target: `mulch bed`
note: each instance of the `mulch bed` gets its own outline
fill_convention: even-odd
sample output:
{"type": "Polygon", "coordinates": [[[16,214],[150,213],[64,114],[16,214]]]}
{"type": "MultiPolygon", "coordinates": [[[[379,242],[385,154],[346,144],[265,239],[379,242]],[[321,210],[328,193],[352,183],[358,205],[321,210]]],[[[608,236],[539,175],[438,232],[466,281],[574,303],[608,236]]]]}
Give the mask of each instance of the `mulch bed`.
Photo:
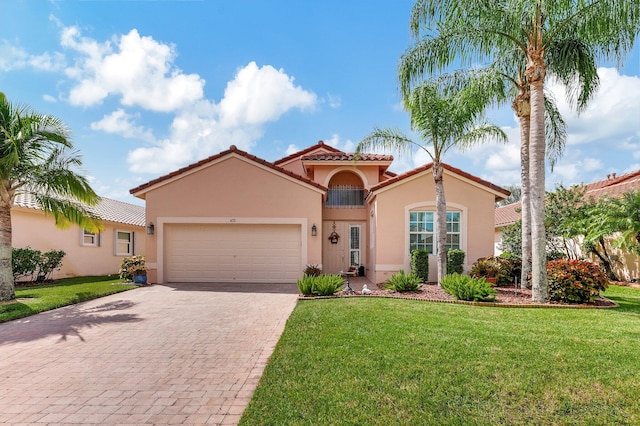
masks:
{"type": "Polygon", "coordinates": [[[341,292],[335,295],[339,297],[352,297],[356,296],[369,297],[381,297],[420,300],[435,302],[469,304],[485,306],[520,307],[538,307],[561,308],[610,308],[619,306],[614,302],[604,297],[600,297],[591,303],[581,304],[570,304],[558,302],[537,303],[531,300],[531,289],[522,289],[512,286],[505,286],[495,287],[497,294],[495,302],[477,302],[457,301],[440,287],[434,284],[423,285],[419,291],[409,292],[396,292],[392,290],[378,289],[371,289],[372,293],[368,295],[363,295],[358,291],[353,293],[341,292]]]}

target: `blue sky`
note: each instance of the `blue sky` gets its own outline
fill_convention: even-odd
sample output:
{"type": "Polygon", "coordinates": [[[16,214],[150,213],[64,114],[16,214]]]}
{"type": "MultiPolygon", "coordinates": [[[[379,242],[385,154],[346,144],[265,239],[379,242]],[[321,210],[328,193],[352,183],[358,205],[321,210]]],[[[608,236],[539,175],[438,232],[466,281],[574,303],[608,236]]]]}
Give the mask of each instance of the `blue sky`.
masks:
{"type": "MultiPolygon", "coordinates": [[[[143,203],[128,194],[131,188],[180,167],[219,152],[234,144],[270,162],[322,140],[345,151],[353,151],[357,142],[376,127],[396,127],[409,132],[407,114],[400,108],[395,74],[398,58],[411,42],[407,25],[412,1],[325,0],[321,1],[259,0],[221,1],[63,1],[3,0],[0,9],[0,88],[11,101],[28,104],[43,113],[50,113],[65,121],[73,131],[73,140],[83,156],[84,170],[100,195],[138,204],[143,203]]],[[[561,87],[550,84],[569,127],[568,147],[554,171],[546,176],[548,189],[560,182],[566,185],[598,180],[613,172],[620,174],[640,168],[640,48],[638,44],[620,69],[602,63],[600,90],[588,109],[578,117],[566,106],[561,87]]],[[[507,145],[486,144],[465,152],[447,152],[446,162],[501,186],[519,183],[518,125],[508,107],[488,113],[494,123],[504,128],[512,141],[507,145]]],[[[428,162],[424,154],[397,158],[391,170],[399,173],[428,162]]]]}

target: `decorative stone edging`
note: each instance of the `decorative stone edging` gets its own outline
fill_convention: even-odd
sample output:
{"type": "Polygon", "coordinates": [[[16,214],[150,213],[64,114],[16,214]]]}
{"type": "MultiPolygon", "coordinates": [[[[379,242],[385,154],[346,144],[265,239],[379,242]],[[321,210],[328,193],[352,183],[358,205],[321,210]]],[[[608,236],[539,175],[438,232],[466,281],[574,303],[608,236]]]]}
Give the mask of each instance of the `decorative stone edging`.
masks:
{"type": "Polygon", "coordinates": [[[367,295],[354,294],[352,295],[313,296],[298,295],[298,300],[319,300],[328,299],[351,298],[361,297],[366,298],[381,298],[407,300],[412,300],[437,303],[466,305],[488,307],[511,308],[524,308],[547,309],[600,309],[619,308],[618,304],[600,295],[600,297],[613,304],[608,306],[600,306],[580,304],[579,305],[561,304],[544,304],[540,303],[522,304],[471,301],[455,300],[445,300],[426,298],[422,298],[407,296],[400,296],[375,294],[367,295]]]}

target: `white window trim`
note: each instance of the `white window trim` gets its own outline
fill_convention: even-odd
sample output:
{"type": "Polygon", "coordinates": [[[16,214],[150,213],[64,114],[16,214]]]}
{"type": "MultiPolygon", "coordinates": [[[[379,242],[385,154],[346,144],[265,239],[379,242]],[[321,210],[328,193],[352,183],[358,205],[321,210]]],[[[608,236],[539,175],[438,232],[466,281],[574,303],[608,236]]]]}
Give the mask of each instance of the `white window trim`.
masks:
{"type": "Polygon", "coordinates": [[[349,224],[349,242],[348,240],[349,248],[349,263],[351,263],[351,253],[357,251],[358,263],[357,265],[349,265],[358,267],[363,264],[362,257],[362,228],[360,224],[349,224]],[[351,228],[358,228],[358,249],[351,249],[351,228]]]}
{"type": "Polygon", "coordinates": [[[100,245],[100,232],[89,232],[82,228],[80,228],[81,232],[80,233],[80,245],[84,247],[99,247],[100,245]],[[87,235],[93,235],[94,237],[94,242],[92,243],[86,243],[85,240],[85,236],[87,235]]]}
{"type": "MultiPolygon", "coordinates": [[[[436,204],[434,200],[429,202],[425,202],[415,203],[405,206],[405,212],[404,216],[405,220],[404,239],[405,239],[404,246],[405,253],[404,260],[405,258],[404,267],[405,271],[410,271],[410,264],[411,254],[409,249],[410,241],[409,232],[410,234],[410,211],[436,211],[436,204]]],[[[458,211],[461,213],[460,228],[460,249],[467,252],[468,207],[457,203],[446,202],[446,207],[447,211],[458,211]]],[[[437,230],[434,222],[434,250],[437,244],[435,240],[437,230]]]]}
{"type": "Polygon", "coordinates": [[[131,230],[116,229],[114,235],[114,254],[117,256],[133,256],[135,253],[135,232],[131,230]],[[126,233],[130,234],[129,249],[129,253],[123,253],[118,251],[119,247],[118,242],[119,242],[118,235],[120,233],[126,233]]]}

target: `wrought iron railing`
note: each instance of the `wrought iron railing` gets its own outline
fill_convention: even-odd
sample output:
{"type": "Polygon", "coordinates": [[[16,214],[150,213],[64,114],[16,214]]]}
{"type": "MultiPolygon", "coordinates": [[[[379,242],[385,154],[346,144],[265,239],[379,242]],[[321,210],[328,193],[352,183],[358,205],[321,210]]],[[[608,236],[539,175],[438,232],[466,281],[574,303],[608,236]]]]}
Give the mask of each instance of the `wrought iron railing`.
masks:
{"type": "Polygon", "coordinates": [[[328,191],[327,200],[325,204],[326,207],[335,208],[361,208],[365,206],[366,190],[362,187],[347,185],[340,185],[329,187],[328,191]]]}

